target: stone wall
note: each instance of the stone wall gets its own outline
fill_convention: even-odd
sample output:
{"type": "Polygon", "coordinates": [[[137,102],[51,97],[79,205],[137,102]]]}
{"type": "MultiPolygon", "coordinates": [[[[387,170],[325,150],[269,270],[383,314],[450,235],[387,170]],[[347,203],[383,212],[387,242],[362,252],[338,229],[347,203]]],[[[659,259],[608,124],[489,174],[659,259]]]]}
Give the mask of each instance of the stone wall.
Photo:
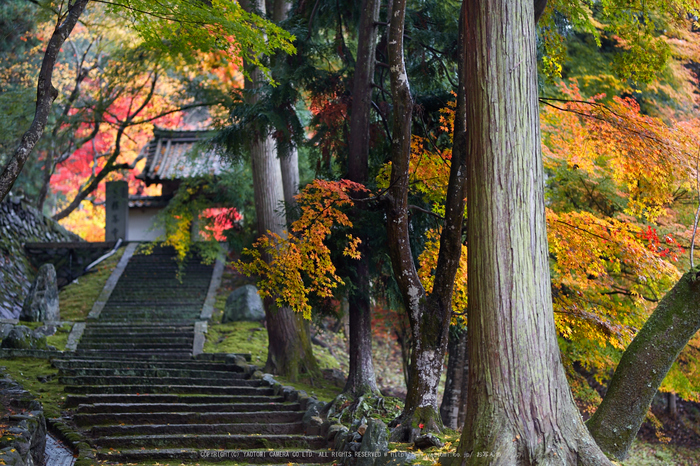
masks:
{"type": "Polygon", "coordinates": [[[0,318],[13,319],[18,317],[25,297],[31,285],[37,270],[32,264],[24,248],[24,242],[74,242],[83,241],[80,237],[68,231],[53,220],[42,215],[35,209],[20,201],[11,201],[7,199],[0,204],[0,318]]]}
{"type": "Polygon", "coordinates": [[[0,419],[4,427],[3,435],[0,439],[0,464],[18,466],[39,466],[44,464],[44,458],[47,428],[42,406],[33,396],[8,376],[0,368],[0,405],[2,412],[0,419]]]}

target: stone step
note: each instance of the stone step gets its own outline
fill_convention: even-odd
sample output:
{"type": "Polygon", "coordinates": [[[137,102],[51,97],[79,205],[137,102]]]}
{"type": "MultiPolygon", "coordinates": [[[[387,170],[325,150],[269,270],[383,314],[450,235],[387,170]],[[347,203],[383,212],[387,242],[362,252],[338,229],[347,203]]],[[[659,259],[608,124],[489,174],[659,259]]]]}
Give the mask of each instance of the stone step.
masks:
{"type": "Polygon", "coordinates": [[[109,344],[116,344],[120,343],[125,344],[156,343],[170,343],[182,341],[188,342],[191,344],[194,338],[194,332],[184,333],[166,335],[144,334],[120,335],[109,336],[103,335],[93,335],[83,336],[80,341],[80,344],[94,344],[98,343],[109,344]]]}
{"type": "Polygon", "coordinates": [[[86,414],[110,413],[110,414],[133,413],[168,413],[201,412],[211,413],[216,412],[227,413],[236,412],[240,413],[282,411],[297,411],[301,409],[300,403],[284,403],[282,397],[267,397],[266,402],[236,403],[217,404],[213,403],[107,403],[82,404],[75,409],[74,413],[86,414]]]}
{"type": "MultiPolygon", "coordinates": [[[[197,307],[201,310],[202,300],[191,301],[187,300],[180,300],[169,302],[160,301],[111,301],[106,304],[100,316],[100,319],[107,320],[105,316],[119,311],[127,311],[131,313],[136,314],[147,312],[156,313],[154,312],[168,313],[174,316],[172,320],[176,320],[177,314],[184,314],[197,307]]],[[[188,318],[183,319],[188,321],[188,318]]]]}
{"type": "Polygon", "coordinates": [[[181,369],[224,371],[238,372],[244,370],[240,367],[230,363],[205,360],[192,361],[172,360],[146,361],[130,359],[115,359],[111,358],[99,359],[75,358],[77,359],[53,359],[53,365],[59,369],[85,368],[104,369],[110,368],[119,369],[181,369]]]}
{"type": "Polygon", "coordinates": [[[166,307],[176,305],[190,305],[194,306],[200,304],[206,296],[205,292],[198,293],[190,292],[178,292],[177,290],[167,289],[167,293],[147,293],[145,292],[141,295],[133,293],[128,293],[113,295],[109,300],[105,308],[120,306],[142,306],[146,307],[155,306],[166,307]]]}
{"type": "Polygon", "coordinates": [[[151,272],[145,271],[141,272],[127,271],[120,277],[120,281],[115,287],[115,291],[124,290],[133,290],[138,291],[150,290],[154,291],[171,289],[180,290],[197,290],[208,286],[211,278],[211,271],[204,272],[190,271],[189,276],[181,282],[178,281],[173,271],[157,271],[151,272]]]}
{"type": "Polygon", "coordinates": [[[246,451],[217,449],[213,450],[206,450],[179,448],[171,449],[123,449],[119,451],[97,451],[97,459],[112,462],[141,464],[152,461],[173,461],[178,464],[185,462],[194,462],[201,465],[225,462],[230,465],[234,461],[238,464],[305,464],[309,465],[330,463],[335,461],[341,464],[342,458],[334,456],[334,452],[326,450],[303,450],[277,449],[272,451],[266,450],[250,450],[246,451]]]}
{"type": "Polygon", "coordinates": [[[170,393],[179,394],[225,395],[229,395],[233,396],[238,395],[269,396],[274,394],[273,388],[247,387],[210,386],[170,385],[82,385],[80,386],[65,386],[65,392],[69,394],[166,394],[170,393]]]}
{"type": "Polygon", "coordinates": [[[305,448],[314,449],[327,447],[324,437],[314,436],[290,435],[230,435],[214,434],[204,435],[182,434],[180,435],[151,435],[115,436],[101,437],[92,440],[93,445],[98,448],[114,448],[114,449],[139,447],[176,448],[210,448],[241,449],[272,448],[296,448],[301,449],[305,448]]]}
{"type": "Polygon", "coordinates": [[[131,425],[154,424],[178,424],[257,423],[263,424],[276,423],[291,423],[302,422],[304,411],[257,411],[253,412],[180,412],[154,413],[143,412],[131,413],[82,413],[73,415],[73,421],[77,426],[85,427],[103,425],[131,425]]]}
{"type": "Polygon", "coordinates": [[[82,405],[87,409],[93,405],[105,404],[126,405],[153,404],[168,404],[172,406],[182,405],[219,404],[231,405],[236,404],[263,403],[269,406],[276,406],[270,403],[279,403],[284,401],[284,397],[277,397],[270,395],[241,395],[229,396],[207,395],[186,395],[164,394],[89,394],[87,395],[67,395],[64,405],[67,408],[78,408],[79,411],[83,409],[82,405]]]}
{"type": "Polygon", "coordinates": [[[176,340],[172,342],[125,342],[121,343],[109,342],[103,342],[96,340],[80,341],[77,348],[79,350],[101,349],[110,351],[117,350],[170,350],[185,351],[192,348],[193,342],[193,338],[189,340],[176,340]]]}
{"type": "Polygon", "coordinates": [[[260,386],[260,381],[229,377],[227,373],[223,376],[219,376],[206,378],[190,377],[162,377],[130,376],[96,376],[92,375],[78,376],[59,376],[59,383],[66,385],[110,385],[114,386],[133,385],[147,385],[155,382],[156,385],[186,385],[194,387],[200,386],[225,385],[231,387],[256,387],[260,386]]]}
{"type": "Polygon", "coordinates": [[[139,310],[129,311],[122,309],[112,309],[103,311],[101,318],[110,320],[116,322],[120,321],[127,322],[141,321],[145,322],[155,320],[167,320],[171,318],[174,320],[179,320],[183,318],[187,318],[194,320],[199,318],[201,311],[201,305],[198,309],[192,309],[180,312],[176,312],[165,310],[139,310]]]}
{"type": "Polygon", "coordinates": [[[134,329],[140,329],[149,328],[158,329],[171,328],[188,327],[190,328],[194,326],[193,321],[181,321],[155,322],[133,323],[126,324],[103,321],[98,321],[90,323],[85,330],[105,328],[106,329],[112,329],[117,328],[121,329],[125,328],[134,329]]]}
{"type": "Polygon", "coordinates": [[[170,435],[195,434],[199,435],[216,434],[248,435],[253,434],[273,434],[277,435],[286,434],[304,434],[304,428],[302,422],[286,423],[241,423],[228,424],[213,423],[195,424],[146,424],[124,425],[94,426],[88,430],[93,438],[113,436],[138,435],[170,435]]]}
{"type": "Polygon", "coordinates": [[[194,359],[204,361],[224,361],[229,359],[232,357],[243,357],[246,361],[250,362],[252,359],[252,355],[249,353],[201,353],[193,357],[194,359]]]}
{"type": "Polygon", "coordinates": [[[92,324],[89,324],[83,333],[83,338],[89,337],[92,338],[115,338],[126,337],[137,338],[160,337],[171,337],[191,335],[194,330],[194,326],[182,327],[152,327],[136,328],[134,327],[128,328],[124,326],[113,326],[94,329],[90,328],[92,324]]]}
{"type": "Polygon", "coordinates": [[[136,326],[124,324],[117,326],[113,325],[97,327],[93,327],[94,323],[90,323],[84,331],[84,335],[107,336],[118,336],[122,335],[133,336],[163,336],[189,334],[194,330],[194,325],[184,326],[136,326]]]}
{"type": "Polygon", "coordinates": [[[172,350],[174,351],[160,350],[145,351],[127,350],[86,349],[82,350],[78,349],[75,354],[81,357],[100,358],[108,359],[117,356],[127,359],[143,360],[144,359],[154,359],[158,360],[162,358],[187,360],[191,359],[191,349],[187,351],[181,350],[172,350]]]}
{"type": "Polygon", "coordinates": [[[173,377],[182,378],[211,379],[224,380],[242,380],[246,376],[242,372],[222,371],[214,371],[164,368],[160,369],[151,369],[87,368],[74,368],[70,369],[60,369],[60,376],[77,376],[100,377],[108,376],[123,377],[169,378],[173,377]]]}

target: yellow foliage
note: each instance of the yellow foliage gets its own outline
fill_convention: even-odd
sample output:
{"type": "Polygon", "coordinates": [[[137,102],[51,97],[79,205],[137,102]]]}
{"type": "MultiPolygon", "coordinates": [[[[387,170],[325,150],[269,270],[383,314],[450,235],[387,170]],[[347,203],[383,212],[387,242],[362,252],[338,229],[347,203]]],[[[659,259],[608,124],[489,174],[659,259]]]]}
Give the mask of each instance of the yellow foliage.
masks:
{"type": "MultiPolygon", "coordinates": [[[[361,192],[367,190],[361,185],[345,180],[335,182],[315,180],[296,197],[301,211],[301,217],[292,224],[291,232],[282,236],[269,231],[254,244],[256,249],[246,249],[243,254],[248,257],[248,261],[238,261],[233,265],[242,273],[249,276],[256,275],[260,277],[258,288],[261,296],[274,298],[278,306],[288,306],[297,312],[301,312],[308,320],[311,316],[311,307],[308,300],[311,295],[321,298],[329,298],[333,296],[333,290],[344,282],[336,273],[336,269],[331,259],[330,250],[325,242],[332,233],[340,227],[351,228],[352,223],[342,209],[353,206],[349,191],[361,192]]],[[[360,239],[346,233],[347,243],[343,251],[344,255],[356,259],[360,257],[359,247],[360,239]]]]}
{"type": "MultiPolygon", "coordinates": [[[[418,275],[424,288],[428,294],[432,292],[434,281],[434,275],[437,264],[440,242],[440,237],[441,229],[431,229],[426,232],[427,239],[424,250],[418,259],[419,265],[418,275]]],[[[452,315],[452,325],[466,326],[466,314],[468,297],[467,280],[467,247],[462,244],[462,252],[460,258],[460,264],[456,274],[452,298],[452,310],[460,314],[452,315]]]]}

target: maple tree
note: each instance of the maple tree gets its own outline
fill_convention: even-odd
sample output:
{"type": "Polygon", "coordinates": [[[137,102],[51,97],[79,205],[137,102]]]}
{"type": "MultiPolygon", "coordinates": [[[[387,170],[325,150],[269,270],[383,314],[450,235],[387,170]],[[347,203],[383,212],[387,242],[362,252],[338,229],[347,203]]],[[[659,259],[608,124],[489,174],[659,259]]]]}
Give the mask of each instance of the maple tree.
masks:
{"type": "MultiPolygon", "coordinates": [[[[246,13],[236,2],[218,1],[209,4],[197,1],[181,0],[182,8],[175,8],[176,4],[166,4],[146,2],[111,3],[111,11],[122,11],[131,16],[146,47],[163,51],[165,55],[193,61],[194,52],[210,52],[223,50],[257,64],[264,73],[268,70],[257,58],[259,53],[270,53],[279,49],[289,52],[293,50],[290,41],[291,36],[273,24],[251,13],[246,13]],[[179,27],[183,24],[196,27],[179,27]]],[[[54,14],[55,27],[47,44],[46,51],[38,76],[36,110],[32,124],[7,162],[0,177],[0,199],[4,199],[19,175],[30,154],[44,132],[53,102],[59,94],[53,83],[53,74],[63,45],[71,34],[90,1],[78,0],[64,4],[48,0],[40,5],[54,14]]],[[[132,120],[136,116],[127,114],[126,122],[132,120]]],[[[118,129],[117,141],[122,138],[118,129]]],[[[137,105],[134,109],[141,113],[137,105]]],[[[114,164],[112,159],[107,165],[114,164]]]]}
{"type": "MultiPolygon", "coordinates": [[[[331,250],[324,242],[333,231],[343,227],[352,227],[352,223],[342,208],[354,205],[349,191],[365,191],[364,186],[345,180],[331,182],[320,180],[314,180],[297,195],[297,203],[301,210],[301,217],[292,223],[290,232],[282,235],[270,232],[260,237],[253,245],[255,249],[244,249],[243,256],[249,256],[249,260],[236,262],[236,269],[249,276],[260,276],[259,291],[262,296],[274,298],[279,306],[288,306],[310,320],[312,310],[309,300],[309,295],[320,299],[333,297],[333,289],[343,284],[330,257],[331,250]]],[[[347,256],[358,259],[359,239],[346,232],[347,244],[342,253],[347,256]]]]}

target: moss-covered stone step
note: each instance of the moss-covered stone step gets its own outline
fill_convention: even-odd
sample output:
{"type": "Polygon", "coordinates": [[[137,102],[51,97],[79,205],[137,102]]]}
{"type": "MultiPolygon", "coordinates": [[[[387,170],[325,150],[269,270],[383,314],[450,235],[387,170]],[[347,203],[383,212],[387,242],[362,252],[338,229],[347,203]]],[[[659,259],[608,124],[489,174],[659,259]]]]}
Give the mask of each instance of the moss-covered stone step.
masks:
{"type": "Polygon", "coordinates": [[[223,371],[213,371],[189,369],[160,368],[154,369],[126,368],[84,368],[61,369],[60,375],[65,376],[77,376],[100,377],[110,376],[127,377],[135,377],[158,378],[169,377],[207,379],[234,380],[243,380],[244,374],[239,372],[223,371]]]}
{"type": "Polygon", "coordinates": [[[138,309],[118,308],[105,308],[100,316],[100,319],[109,320],[113,322],[121,321],[128,322],[132,322],[136,320],[140,320],[146,322],[151,322],[155,320],[166,320],[170,319],[177,320],[185,319],[194,320],[198,318],[201,311],[201,306],[190,306],[186,309],[182,310],[164,309],[144,309],[141,305],[138,309]]]}
{"type": "Polygon", "coordinates": [[[191,349],[187,351],[179,350],[145,350],[123,349],[116,350],[94,349],[84,349],[86,350],[77,349],[76,354],[81,357],[100,358],[113,358],[116,356],[127,356],[136,359],[154,359],[156,360],[164,358],[171,359],[180,359],[187,360],[191,358],[191,349]]]}
{"type": "Polygon", "coordinates": [[[106,359],[96,359],[76,358],[74,359],[54,359],[52,364],[59,369],[84,368],[95,368],[140,369],[184,369],[239,372],[243,370],[240,366],[223,362],[219,362],[204,360],[193,361],[191,360],[173,360],[169,361],[165,360],[153,361],[148,360],[120,359],[104,358],[106,359]]]}
{"type": "Polygon", "coordinates": [[[165,394],[169,393],[180,394],[200,394],[223,395],[274,395],[273,388],[249,387],[211,386],[171,385],[81,385],[79,386],[66,386],[65,391],[70,394],[137,394],[141,393],[148,394],[165,394]]]}
{"type": "Polygon", "coordinates": [[[165,320],[169,319],[176,320],[190,320],[190,318],[181,316],[197,309],[201,311],[202,302],[192,302],[182,301],[175,303],[151,302],[142,302],[135,303],[118,303],[114,304],[108,303],[104,308],[99,319],[106,320],[110,314],[120,314],[128,313],[137,316],[145,313],[156,314],[161,313],[165,316],[165,320]]]}
{"type": "Polygon", "coordinates": [[[168,325],[168,322],[161,325],[137,325],[125,323],[118,325],[113,324],[108,326],[104,325],[97,326],[95,321],[86,326],[84,331],[84,335],[107,336],[114,336],[116,331],[120,334],[149,335],[157,335],[184,334],[191,333],[194,329],[194,324],[186,325],[176,324],[168,325]]]}
{"type": "Polygon", "coordinates": [[[130,336],[114,337],[110,338],[102,337],[83,337],[80,342],[80,346],[85,348],[97,345],[105,346],[106,345],[151,345],[158,344],[162,345],[167,344],[182,344],[191,346],[195,336],[191,334],[189,335],[180,335],[170,336],[150,337],[130,336]]]}
{"type": "Polygon", "coordinates": [[[93,394],[91,395],[67,395],[64,405],[67,408],[77,408],[78,412],[84,407],[87,408],[92,405],[107,404],[137,405],[142,404],[167,404],[171,406],[178,405],[221,404],[226,404],[231,405],[249,403],[263,403],[269,406],[273,406],[284,401],[284,397],[280,396],[266,396],[246,395],[230,396],[208,395],[186,395],[164,394],[93,394]]]}
{"type": "Polygon", "coordinates": [[[171,435],[194,434],[198,435],[219,434],[233,435],[270,434],[279,435],[304,434],[304,428],[302,422],[284,423],[257,423],[234,423],[176,424],[143,424],[96,426],[89,429],[89,434],[95,438],[112,436],[141,435],[171,435]]]}
{"type": "Polygon", "coordinates": [[[265,402],[235,403],[106,403],[84,404],[77,407],[74,412],[78,414],[117,413],[132,413],[181,412],[205,412],[212,413],[217,412],[226,413],[235,412],[239,413],[248,412],[293,411],[298,411],[301,406],[297,403],[285,403],[276,397],[268,397],[265,402]]]}
{"type": "Polygon", "coordinates": [[[98,448],[112,448],[117,449],[134,447],[179,448],[215,448],[238,449],[275,448],[302,448],[316,449],[326,447],[325,438],[318,436],[286,435],[240,435],[214,434],[204,435],[182,434],[180,435],[151,435],[117,436],[100,437],[93,440],[93,445],[98,448]]]}
{"type": "Polygon", "coordinates": [[[250,362],[252,359],[252,355],[249,353],[202,353],[195,356],[193,358],[199,361],[224,361],[228,360],[233,357],[243,357],[246,361],[250,362]]]}
{"type": "Polygon", "coordinates": [[[304,412],[296,410],[288,411],[222,412],[179,412],[157,413],[142,412],[130,413],[81,413],[73,415],[73,421],[77,426],[118,425],[169,424],[209,424],[224,423],[228,424],[239,423],[256,423],[260,424],[279,423],[293,423],[302,421],[304,412]]]}
{"type": "Polygon", "coordinates": [[[129,332],[123,331],[108,333],[93,333],[83,334],[81,342],[91,341],[110,342],[139,342],[143,341],[160,342],[168,342],[177,339],[193,339],[194,328],[185,331],[171,332],[129,332]]]}
{"type": "Polygon", "coordinates": [[[125,323],[118,323],[103,321],[97,321],[90,323],[86,329],[86,331],[98,329],[116,329],[121,328],[136,329],[162,329],[186,327],[190,328],[194,326],[194,322],[185,320],[181,321],[170,320],[166,322],[138,322],[123,324],[125,323]]]}
{"type": "Polygon", "coordinates": [[[91,375],[81,376],[59,376],[59,382],[65,385],[112,385],[116,386],[131,385],[147,385],[153,383],[159,385],[188,385],[194,387],[201,386],[224,385],[231,387],[257,387],[261,384],[257,381],[245,380],[240,378],[234,378],[235,374],[223,373],[214,376],[212,371],[208,378],[188,377],[150,377],[128,376],[95,376],[91,375]]]}
{"type": "Polygon", "coordinates": [[[185,350],[192,347],[192,339],[175,340],[170,342],[151,342],[147,340],[136,342],[122,342],[118,343],[114,342],[102,342],[97,340],[81,341],[78,345],[78,350],[94,349],[117,350],[134,350],[132,349],[141,350],[147,349],[150,350],[164,350],[177,349],[178,351],[185,350]]]}
{"type": "Polygon", "coordinates": [[[104,461],[142,464],[149,462],[175,461],[179,463],[184,462],[194,462],[202,465],[222,462],[240,464],[305,464],[309,465],[336,462],[340,462],[341,458],[333,456],[333,452],[326,450],[311,451],[307,450],[276,449],[272,451],[266,450],[253,450],[247,451],[216,449],[208,450],[177,448],[167,449],[124,449],[117,451],[101,451],[97,453],[97,459],[104,461]]]}

